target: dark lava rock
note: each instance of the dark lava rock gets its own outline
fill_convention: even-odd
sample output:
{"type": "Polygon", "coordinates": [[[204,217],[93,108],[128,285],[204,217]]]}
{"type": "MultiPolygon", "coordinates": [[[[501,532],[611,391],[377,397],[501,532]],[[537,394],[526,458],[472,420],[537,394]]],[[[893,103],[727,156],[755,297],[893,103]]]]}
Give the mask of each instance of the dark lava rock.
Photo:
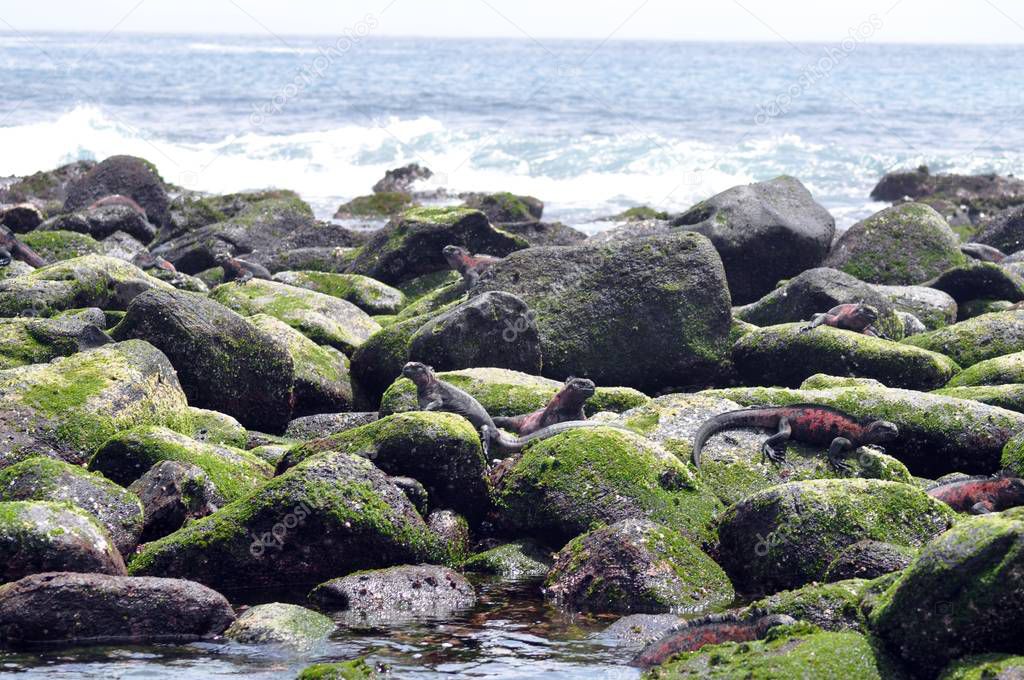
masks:
{"type": "Polygon", "coordinates": [[[434,175],[430,169],[416,163],[412,163],[398,168],[387,170],[384,177],[373,185],[374,193],[389,193],[396,192],[407,193],[411,192],[413,184],[417,181],[423,179],[428,179],[434,175]]]}
{"type": "Polygon", "coordinates": [[[144,511],[143,541],[147,542],[162,538],[183,526],[187,520],[206,517],[227,502],[204,471],[195,465],[166,459],[158,463],[130,485],[129,490],[141,500],[144,511]]]}
{"type": "Polygon", "coordinates": [[[247,428],[274,433],[283,431],[290,420],[294,374],[293,362],[285,348],[244,318],[209,298],[180,291],[153,290],[137,297],[129,307],[124,319],[111,333],[118,339],[138,338],[148,341],[164,353],[175,367],[190,405],[217,411],[233,416],[247,428]]]}
{"type": "Polygon", "coordinates": [[[388,479],[403,492],[422,517],[426,518],[429,514],[430,508],[430,501],[428,492],[424,485],[417,480],[406,476],[392,476],[388,479]]]}
{"type": "Polygon", "coordinates": [[[973,239],[979,243],[995,247],[1006,253],[1015,253],[1024,249],[1024,206],[1017,206],[1001,211],[982,224],[979,233],[973,239]]]}
{"type": "Polygon", "coordinates": [[[102,476],[87,471],[82,467],[42,457],[34,457],[0,471],[0,501],[61,501],[68,502],[88,512],[100,522],[109,534],[119,552],[124,556],[128,556],[138,543],[143,527],[143,509],[137,496],[102,476]]]}
{"type": "Polygon", "coordinates": [[[319,455],[263,485],[258,491],[145,547],[129,565],[132,575],[163,575],[189,578],[241,597],[260,598],[260,588],[297,591],[353,571],[413,562],[444,562],[449,554],[401,490],[367,459],[346,453],[319,455]]]}
{"type": "Polygon", "coordinates": [[[57,503],[45,501],[9,501],[0,503],[0,576],[3,581],[14,581],[28,575],[51,571],[69,571],[121,575],[125,574],[125,564],[106,531],[93,515],[68,503],[57,503]]]}
{"type": "Polygon", "coordinates": [[[875,306],[879,313],[879,319],[874,325],[889,339],[898,340],[902,338],[901,324],[889,299],[870,285],[844,272],[828,268],[815,268],[802,273],[777,288],[759,300],[733,310],[736,318],[760,326],[766,326],[799,321],[810,321],[816,314],[825,312],[840,304],[859,303],[875,306]]]}
{"type": "Polygon", "coordinates": [[[96,166],[96,162],[91,160],[80,160],[59,167],[53,170],[41,171],[20,179],[9,186],[4,188],[0,188],[0,203],[19,203],[31,200],[43,201],[53,201],[62,204],[66,197],[68,185],[79,179],[96,166]]]}
{"type": "Polygon", "coordinates": [[[874,200],[896,202],[906,198],[915,199],[925,198],[947,200],[957,205],[967,205],[972,221],[976,221],[982,214],[1024,202],[1024,181],[1013,177],[1003,177],[992,174],[981,175],[931,174],[925,165],[916,170],[887,173],[870,193],[874,200]]]}
{"type": "Polygon", "coordinates": [[[735,187],[699,203],[672,221],[673,226],[700,233],[708,237],[721,254],[734,304],[739,305],[754,301],[772,290],[778,281],[820,265],[828,253],[835,231],[834,219],[825,208],[815,202],[809,191],[795,178],[782,176],[769,181],[735,187]]]}
{"type": "Polygon", "coordinates": [[[0,647],[15,648],[49,645],[79,646],[89,644],[117,645],[155,643],[183,643],[219,635],[235,620],[232,608],[224,597],[212,590],[193,582],[159,578],[134,578],[96,574],[58,573],[35,574],[0,587],[0,647]]]}
{"type": "Polygon", "coordinates": [[[1017,302],[1024,300],[1024,278],[1009,269],[996,264],[973,260],[965,264],[947,270],[925,285],[949,294],[959,304],[981,299],[1017,302]]]}
{"type": "Polygon", "coordinates": [[[348,412],[346,413],[324,413],[294,419],[289,424],[284,434],[286,438],[303,441],[323,438],[372,423],[378,419],[378,412],[348,412]]]}
{"type": "Polygon", "coordinates": [[[64,208],[64,212],[71,212],[85,208],[98,199],[108,195],[117,194],[129,197],[145,210],[149,222],[155,225],[162,225],[166,220],[168,215],[169,199],[163,181],[151,163],[143,159],[130,156],[111,156],[97,165],[80,178],[69,183],[64,208]]]}
{"type": "Polygon", "coordinates": [[[43,231],[67,231],[87,234],[98,240],[103,240],[120,231],[132,236],[144,244],[149,243],[156,234],[156,228],[142,215],[130,207],[122,205],[108,205],[59,215],[45,221],[39,228],[43,231]]]}
{"type": "Polygon", "coordinates": [[[392,220],[388,225],[374,233],[368,243],[362,247],[349,266],[348,272],[372,277],[390,285],[424,274],[449,269],[441,251],[445,245],[463,246],[471,252],[487,254],[500,257],[529,246],[527,241],[496,229],[480,211],[463,208],[415,208],[392,220]]]}
{"type": "Polygon", "coordinates": [[[468,523],[463,517],[451,510],[442,510],[431,511],[426,518],[428,526],[449,549],[453,556],[457,556],[460,560],[469,554],[470,546],[470,535],[468,523]]]}
{"type": "Polygon", "coordinates": [[[439,372],[481,366],[516,370],[531,374],[540,373],[543,364],[539,336],[532,312],[521,299],[509,293],[496,291],[485,293],[431,319],[412,335],[408,356],[410,360],[426,363],[439,372]]]}
{"type": "Polygon", "coordinates": [[[43,215],[37,207],[30,203],[19,203],[12,205],[0,205],[0,224],[7,227],[14,233],[27,233],[37,228],[43,222],[43,215]]]}
{"type": "Polygon", "coordinates": [[[505,231],[525,238],[531,246],[563,246],[576,245],[587,239],[587,235],[573,228],[558,222],[524,221],[526,222],[502,223],[500,228],[505,231]]]}
{"type": "Polygon", "coordinates": [[[694,612],[733,601],[734,593],[728,578],[718,565],[687,539],[675,531],[647,520],[627,519],[576,538],[559,552],[545,582],[545,592],[562,606],[577,610],[600,612],[630,612],[659,613],[684,610],[694,612]]]}
{"type": "Polygon", "coordinates": [[[492,548],[469,557],[462,565],[463,571],[497,575],[509,580],[534,578],[545,576],[552,565],[551,551],[543,548],[528,538],[492,548]]]}
{"type": "Polygon", "coordinates": [[[704,384],[717,378],[728,355],[731,311],[722,263],[708,239],[692,232],[671,234],[598,246],[548,247],[514,253],[491,267],[471,293],[473,299],[492,291],[503,291],[520,297],[533,313],[540,339],[544,376],[561,380],[571,375],[587,376],[599,384],[626,386],[650,392],[672,387],[704,384]]]}
{"type": "Polygon", "coordinates": [[[827,568],[824,578],[827,583],[856,578],[861,579],[873,579],[886,574],[904,569],[913,559],[916,552],[901,545],[868,540],[864,540],[851,545],[844,549],[827,568]]]}
{"type": "Polygon", "coordinates": [[[530,220],[536,221],[541,219],[544,207],[543,202],[536,198],[529,196],[519,196],[506,192],[491,194],[468,194],[464,196],[465,206],[482,211],[490,221],[497,224],[512,223],[518,223],[530,220]]]}
{"type": "Polygon", "coordinates": [[[916,203],[907,203],[885,209],[853,225],[837,239],[824,265],[840,270],[872,284],[907,285],[919,284],[935,277],[950,268],[964,264],[967,258],[959,250],[960,240],[942,217],[929,206],[916,203]]]}
{"type": "Polygon", "coordinates": [[[318,586],[310,592],[309,599],[321,610],[335,612],[344,611],[374,620],[384,620],[396,617],[419,616],[442,617],[473,606],[476,600],[474,589],[464,577],[449,568],[439,566],[421,565],[417,566],[400,566],[363,572],[331,580],[318,586]]]}

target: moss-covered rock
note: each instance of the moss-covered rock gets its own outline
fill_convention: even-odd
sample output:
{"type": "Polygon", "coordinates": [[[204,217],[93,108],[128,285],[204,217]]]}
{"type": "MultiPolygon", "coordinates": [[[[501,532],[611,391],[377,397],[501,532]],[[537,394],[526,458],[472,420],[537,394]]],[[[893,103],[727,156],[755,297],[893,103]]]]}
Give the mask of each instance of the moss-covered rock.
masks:
{"type": "Polygon", "coordinates": [[[952,526],[956,515],[948,506],[930,497],[923,491],[905,484],[861,479],[795,481],[765,490],[728,508],[722,516],[718,528],[720,542],[719,559],[739,593],[758,596],[798,587],[822,579],[830,563],[849,545],[867,539],[917,547],[952,526]]]}
{"type": "Polygon", "coordinates": [[[497,224],[506,223],[519,223],[539,220],[542,216],[544,205],[539,199],[531,196],[521,196],[506,192],[500,192],[491,194],[471,194],[465,197],[465,203],[467,207],[482,211],[490,221],[497,224]]]}
{"type": "Polygon", "coordinates": [[[948,473],[961,471],[973,474],[990,474],[998,471],[1003,448],[1014,433],[1024,428],[1024,418],[1018,413],[976,402],[939,395],[898,389],[869,386],[858,386],[816,390],[793,390],[778,388],[737,388],[709,391],[704,393],[732,400],[744,406],[819,404],[830,406],[860,418],[882,419],[895,423],[899,429],[900,437],[887,448],[888,452],[906,465],[913,474],[932,479],[948,473]]]}
{"type": "Polygon", "coordinates": [[[580,536],[568,543],[557,555],[545,583],[545,593],[564,607],[595,612],[644,612],[648,613],[677,612],[695,613],[731,602],[735,595],[728,578],[718,565],[686,538],[670,528],[643,519],[626,519],[580,536]]]}
{"type": "Polygon", "coordinates": [[[405,295],[400,291],[372,278],[355,274],[340,274],[331,272],[309,271],[283,271],[273,275],[273,280],[289,285],[311,290],[345,300],[372,315],[396,314],[406,303],[405,295]]]}
{"type": "Polygon", "coordinates": [[[954,528],[925,546],[920,555],[875,603],[870,615],[871,626],[891,649],[924,674],[936,674],[950,661],[967,655],[988,652],[1021,653],[1024,649],[1020,629],[1024,622],[1024,539],[1024,507],[963,520],[954,528]]]}
{"type": "Polygon", "coordinates": [[[410,194],[402,192],[381,192],[357,197],[339,206],[334,216],[336,219],[353,218],[386,218],[400,213],[414,206],[414,202],[410,194]]]}
{"type": "Polygon", "coordinates": [[[535,326],[540,336],[544,376],[563,379],[571,375],[585,376],[600,384],[624,385],[650,392],[670,387],[705,383],[721,375],[728,358],[731,310],[722,262],[710,241],[697,234],[684,232],[600,245],[536,248],[513,254],[492,266],[470,295],[475,298],[489,291],[504,291],[520,297],[535,315],[535,326]]]}
{"type": "Polygon", "coordinates": [[[668,220],[670,215],[666,212],[657,210],[645,205],[632,207],[610,218],[610,221],[631,221],[654,220],[668,220]]]}
{"type": "Polygon", "coordinates": [[[944,354],[948,356],[964,369],[982,361],[1009,354],[1024,351],[1024,309],[986,314],[954,324],[939,330],[913,336],[904,340],[904,343],[944,354]]]}
{"type": "Polygon", "coordinates": [[[1017,352],[978,362],[953,377],[946,387],[966,387],[1007,384],[1019,384],[1024,383],[1024,352],[1017,352]]]}
{"type": "Polygon", "coordinates": [[[275,433],[283,431],[291,417],[295,368],[287,348],[241,316],[222,305],[203,296],[174,290],[148,292],[133,300],[125,317],[111,333],[117,339],[138,338],[149,342],[161,350],[176,368],[183,388],[192,405],[224,412],[236,418],[248,428],[275,433]]]}
{"type": "Polygon", "coordinates": [[[827,568],[824,580],[830,582],[843,581],[849,579],[872,579],[904,569],[916,555],[916,550],[905,546],[877,541],[865,540],[853,544],[844,549],[827,568]]]}
{"type": "Polygon", "coordinates": [[[294,419],[289,425],[284,436],[289,439],[296,440],[296,443],[326,437],[369,424],[379,419],[379,412],[365,412],[325,413],[294,419]]]}
{"type": "Polygon", "coordinates": [[[896,308],[892,301],[873,286],[843,272],[827,268],[815,268],[804,272],[781,284],[758,301],[734,309],[734,317],[759,326],[769,326],[786,323],[811,320],[816,314],[825,312],[840,304],[857,303],[872,305],[878,312],[878,319],[873,325],[887,338],[897,340],[903,338],[902,327],[896,316],[896,308]]]}
{"type": "Polygon", "coordinates": [[[296,417],[325,412],[339,412],[349,410],[353,404],[353,394],[349,371],[349,360],[343,353],[333,347],[319,345],[284,322],[263,313],[248,318],[254,326],[284,347],[291,358],[294,369],[294,407],[291,415],[296,417]]]}
{"type": "Polygon", "coordinates": [[[143,475],[153,466],[162,461],[175,461],[195,465],[205,472],[221,494],[230,501],[249,495],[263,485],[274,472],[267,463],[243,450],[199,442],[166,428],[150,426],[121,431],[104,443],[89,460],[89,469],[100,473],[122,486],[127,486],[143,475]]]}
{"type": "Polygon", "coordinates": [[[983,299],[1008,301],[1012,303],[1024,300],[1024,278],[1009,269],[993,263],[971,260],[962,265],[949,269],[928,283],[929,287],[942,291],[950,295],[960,305],[972,300],[983,299]]]}
{"type": "Polygon", "coordinates": [[[52,170],[40,171],[21,178],[0,190],[0,202],[9,203],[19,203],[33,198],[45,201],[58,201],[58,207],[62,207],[66,194],[66,190],[68,183],[81,177],[97,165],[94,160],[78,160],[58,167],[52,170]]]}
{"type": "Polygon", "coordinates": [[[457,565],[462,563],[471,552],[471,540],[469,523],[463,516],[451,510],[443,509],[438,509],[430,512],[425,518],[429,528],[449,549],[452,563],[457,565]]]}
{"type": "Polygon", "coordinates": [[[19,317],[0,319],[0,370],[33,364],[48,362],[60,356],[68,356],[77,352],[107,344],[111,340],[101,332],[105,325],[103,313],[95,309],[63,314],[56,318],[44,319],[19,317]]]}
{"type": "Polygon", "coordinates": [[[335,663],[318,663],[307,667],[299,673],[297,680],[374,680],[378,677],[376,672],[362,658],[357,660],[335,663]]]}
{"type": "Polygon", "coordinates": [[[347,301],[310,290],[271,281],[253,280],[243,285],[233,284],[222,284],[210,292],[211,298],[244,315],[266,314],[283,321],[319,344],[329,345],[349,354],[366,341],[371,335],[380,330],[380,326],[362,310],[347,301]]]}
{"type": "Polygon", "coordinates": [[[193,422],[193,429],[189,434],[197,441],[237,448],[246,448],[248,437],[247,431],[234,417],[215,411],[190,407],[189,411],[193,422]]]}
{"type": "Polygon", "coordinates": [[[15,278],[33,272],[35,268],[19,260],[13,260],[9,265],[0,269],[0,281],[7,279],[15,278]]]}
{"type": "Polygon", "coordinates": [[[1024,656],[999,654],[983,654],[985,655],[972,656],[956,661],[946,668],[939,677],[939,680],[1011,680],[1016,677],[1024,677],[1024,656]]]}
{"type": "Polygon", "coordinates": [[[86,255],[39,268],[26,275],[0,281],[0,316],[51,316],[60,311],[78,308],[95,307],[105,309],[124,310],[136,296],[148,290],[173,290],[172,286],[149,275],[130,263],[114,258],[98,255],[86,255]]]}
{"type": "Polygon", "coordinates": [[[877,658],[870,640],[862,634],[853,631],[835,632],[824,632],[807,624],[800,624],[790,627],[783,626],[772,630],[764,641],[710,645],[695,652],[683,653],[642,676],[647,680],[692,678],[732,680],[743,678],[756,678],[760,680],[790,680],[797,678],[880,680],[892,678],[892,670],[884,660],[877,658]]]}
{"type": "Polygon", "coordinates": [[[535,578],[545,576],[551,567],[552,559],[550,551],[546,551],[531,540],[527,539],[505,544],[471,556],[461,565],[464,571],[494,575],[513,580],[535,578]]]}
{"type": "MultiPolygon", "coordinates": [[[[531,412],[544,407],[563,386],[561,382],[501,368],[471,368],[438,373],[439,378],[465,391],[478,400],[492,416],[513,416],[531,412]]],[[[583,405],[587,416],[604,411],[620,413],[648,402],[650,398],[635,389],[619,387],[598,387],[594,395],[583,405]]],[[[384,394],[380,408],[382,415],[418,410],[415,387],[411,381],[401,377],[393,383],[384,394]]]]}
{"type": "Polygon", "coordinates": [[[400,489],[366,459],[346,453],[319,455],[274,479],[248,497],[235,502],[146,547],[129,564],[132,575],[175,575],[204,583],[222,592],[235,592],[248,597],[258,597],[257,588],[301,590],[346,573],[396,564],[446,561],[447,552],[400,489]]]}
{"type": "Polygon", "coordinates": [[[959,239],[942,216],[929,206],[917,203],[906,203],[885,209],[850,227],[835,243],[824,265],[843,271],[869,283],[896,285],[910,285],[922,283],[953,267],[965,264],[966,259],[959,249],[959,239]]]}
{"type": "Polygon", "coordinates": [[[949,295],[941,291],[922,286],[899,286],[875,285],[875,289],[890,301],[897,311],[912,314],[923,323],[928,330],[936,330],[957,321],[957,302],[949,295]]]}
{"type": "Polygon", "coordinates": [[[366,275],[392,285],[414,277],[448,268],[441,251],[446,244],[466,247],[470,252],[504,256],[516,250],[528,247],[528,241],[494,228],[482,212],[464,208],[413,208],[392,220],[387,226],[375,233],[350,264],[349,273],[366,275]]]}
{"type": "Polygon", "coordinates": [[[686,466],[662,447],[641,437],[618,429],[588,428],[568,431],[530,446],[500,477],[495,490],[495,500],[503,522],[514,529],[550,538],[552,543],[563,542],[600,524],[609,524],[627,518],[643,518],[674,528],[699,545],[713,540],[712,520],[723,507],[714,495],[700,487],[686,466]]]}
{"type": "Polygon", "coordinates": [[[472,585],[460,574],[447,567],[427,565],[402,565],[382,569],[364,570],[322,583],[309,593],[309,600],[323,611],[342,613],[342,620],[349,625],[393,625],[397,621],[424,616],[435,619],[449,617],[456,612],[468,609],[476,603],[476,596],[472,585]]]}
{"type": "Polygon", "coordinates": [[[1006,300],[977,299],[973,299],[958,305],[958,321],[965,321],[986,314],[997,312],[1009,311],[1014,309],[1014,304],[1006,300]]]}
{"type": "Polygon", "coordinates": [[[381,397],[390,384],[401,375],[402,368],[409,359],[409,349],[412,337],[433,315],[427,314],[392,324],[375,333],[352,354],[351,371],[357,402],[361,408],[376,409],[380,403],[381,397]]]}
{"type": "Polygon", "coordinates": [[[20,237],[21,241],[48,262],[52,263],[92,254],[102,253],[102,246],[99,242],[87,234],[69,231],[56,230],[54,231],[34,231],[20,237]]]}
{"type": "Polygon", "coordinates": [[[746,612],[753,617],[759,617],[771,615],[788,615],[801,622],[808,622],[825,630],[836,631],[863,628],[863,623],[860,608],[860,602],[868,581],[861,579],[851,579],[824,584],[813,583],[794,590],[780,592],[754,602],[747,607],[746,612]]]}
{"type": "Polygon", "coordinates": [[[300,651],[309,650],[325,640],[335,630],[335,625],[330,618],[307,608],[295,605],[275,602],[255,606],[247,610],[233,622],[224,633],[225,637],[241,643],[282,645],[300,651]]]}
{"type": "Polygon", "coordinates": [[[90,513],[104,526],[121,555],[129,555],[138,543],[143,527],[143,507],[138,497],[100,475],[91,473],[78,466],[42,457],[34,457],[0,471],[0,501],[51,501],[68,502],[90,513]]]}
{"type": "Polygon", "coordinates": [[[0,582],[15,581],[29,575],[46,572],[79,572],[124,575],[125,564],[106,531],[94,516],[72,504],[43,501],[10,501],[0,503],[0,582]]]}
{"type": "Polygon", "coordinates": [[[488,488],[485,478],[487,466],[478,435],[470,423],[460,416],[448,413],[412,412],[392,415],[367,425],[299,445],[291,450],[277,467],[280,472],[326,452],[341,452],[363,456],[387,474],[414,478],[425,486],[435,507],[454,509],[477,520],[488,510],[488,488]]]}
{"type": "Polygon", "coordinates": [[[749,384],[797,387],[807,378],[820,372],[830,375],[873,378],[888,386],[922,390],[934,389],[946,383],[961,369],[945,355],[850,331],[827,327],[805,331],[806,324],[787,324],[758,329],[742,337],[733,348],[733,360],[740,375],[749,384]]]}
{"type": "Polygon", "coordinates": [[[58,359],[49,364],[41,364],[0,371],[0,430],[7,435],[0,439],[0,461],[9,464],[33,455],[42,455],[80,463],[115,432],[142,425],[160,425],[191,432],[192,424],[186,400],[174,370],[163,354],[146,342],[132,340],[58,359]]]}
{"type": "Polygon", "coordinates": [[[936,390],[933,393],[956,398],[976,401],[998,407],[1019,412],[1024,412],[1024,384],[1003,384],[1003,385],[955,387],[936,390]]]}

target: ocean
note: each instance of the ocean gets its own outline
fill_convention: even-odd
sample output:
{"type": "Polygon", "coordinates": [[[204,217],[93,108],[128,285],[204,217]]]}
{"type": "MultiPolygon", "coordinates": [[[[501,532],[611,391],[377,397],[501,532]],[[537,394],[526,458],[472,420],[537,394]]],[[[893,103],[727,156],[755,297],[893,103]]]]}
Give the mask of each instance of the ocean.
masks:
{"type": "Polygon", "coordinates": [[[507,191],[535,195],[547,203],[546,217],[593,230],[602,228],[594,220],[640,204],[675,212],[730,186],[790,174],[800,178],[843,228],[883,207],[869,200],[870,189],[886,171],[926,164],[934,171],[1014,174],[1024,158],[1024,94],[1018,83],[1023,48],[872,44],[870,29],[832,44],[783,44],[396,39],[375,36],[376,20],[369,18],[338,36],[308,37],[177,35],[0,34],[0,176],[26,174],[77,159],[128,153],[151,159],[167,180],[198,191],[225,192],[271,187],[296,189],[326,219],[344,201],[367,192],[386,169],[416,161],[436,172],[433,184],[455,191],[507,191]]]}

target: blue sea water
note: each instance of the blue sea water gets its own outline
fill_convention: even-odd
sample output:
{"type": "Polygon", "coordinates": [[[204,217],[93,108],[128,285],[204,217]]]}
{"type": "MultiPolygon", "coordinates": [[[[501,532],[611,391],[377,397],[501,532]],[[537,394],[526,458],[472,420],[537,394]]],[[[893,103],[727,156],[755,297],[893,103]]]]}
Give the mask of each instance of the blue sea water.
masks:
{"type": "Polygon", "coordinates": [[[296,189],[326,218],[343,201],[367,192],[387,168],[410,162],[423,163],[438,173],[432,183],[456,190],[504,190],[535,195],[548,203],[547,216],[577,225],[640,203],[677,211],[728,187],[788,173],[801,179],[844,227],[880,207],[867,198],[872,186],[886,170],[927,164],[935,171],[1015,173],[1024,161],[1024,91],[1020,87],[1022,47],[913,46],[873,44],[870,38],[833,44],[717,44],[709,43],[390,39],[373,36],[373,19],[340,37],[0,34],[0,175],[24,174],[76,159],[130,152],[153,160],[167,179],[193,189],[222,192],[273,186],[296,189]]]}

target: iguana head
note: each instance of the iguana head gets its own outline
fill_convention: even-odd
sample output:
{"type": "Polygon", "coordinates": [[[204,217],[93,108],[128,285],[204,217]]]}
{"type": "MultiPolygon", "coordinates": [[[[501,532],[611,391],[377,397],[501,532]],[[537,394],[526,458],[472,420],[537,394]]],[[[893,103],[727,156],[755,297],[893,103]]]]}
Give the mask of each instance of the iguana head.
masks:
{"type": "Polygon", "coordinates": [[[594,395],[596,388],[594,382],[585,378],[569,377],[559,394],[563,402],[577,403],[581,404],[594,395]]]}
{"type": "Polygon", "coordinates": [[[879,444],[894,441],[899,435],[898,427],[892,422],[881,420],[870,423],[866,428],[865,433],[866,443],[879,444]]]}
{"type": "Polygon", "coordinates": [[[407,362],[402,369],[402,375],[419,385],[430,382],[434,378],[433,370],[431,367],[419,362],[407,362]]]}
{"type": "Polygon", "coordinates": [[[850,321],[856,323],[856,325],[866,327],[872,324],[878,319],[879,315],[878,309],[870,305],[861,304],[854,307],[850,313],[850,321]]]}
{"type": "Polygon", "coordinates": [[[461,264],[463,259],[469,256],[469,252],[464,248],[452,245],[448,245],[443,248],[442,253],[446,261],[451,268],[456,268],[461,264]]]}
{"type": "Polygon", "coordinates": [[[225,251],[221,251],[214,253],[213,258],[215,262],[219,265],[223,265],[232,259],[233,259],[231,254],[225,251]]]}

